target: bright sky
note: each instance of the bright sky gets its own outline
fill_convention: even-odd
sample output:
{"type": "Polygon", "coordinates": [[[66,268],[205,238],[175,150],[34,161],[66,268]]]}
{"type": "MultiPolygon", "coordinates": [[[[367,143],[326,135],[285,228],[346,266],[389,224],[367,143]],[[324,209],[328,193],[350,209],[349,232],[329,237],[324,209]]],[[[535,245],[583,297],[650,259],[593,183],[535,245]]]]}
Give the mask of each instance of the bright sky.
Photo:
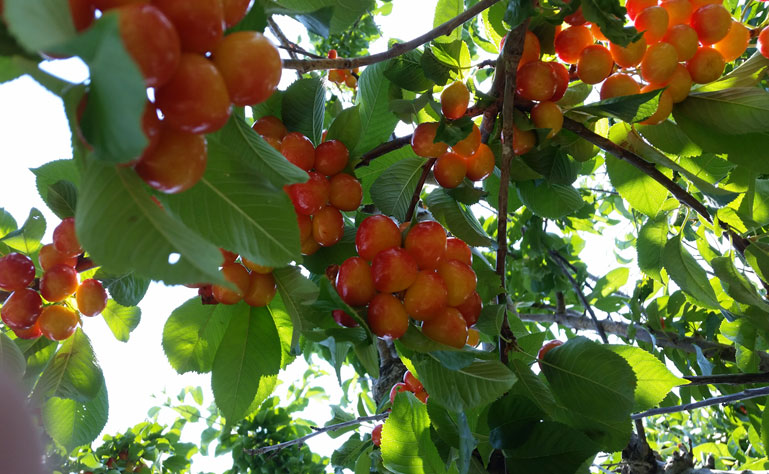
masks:
{"type": "MultiPolygon", "coordinates": [[[[164,391],[173,396],[186,386],[202,386],[206,393],[206,406],[212,399],[210,392],[210,375],[176,374],[168,363],[161,346],[163,325],[172,310],[194,295],[196,291],[181,287],[169,288],[154,283],[140,306],[142,310],[142,321],[127,344],[116,341],[101,317],[85,318],[84,329],[91,339],[104,372],[109,393],[110,417],[104,433],[118,433],[145,419],[148,409],[165,400],[164,391]]],[[[0,85],[0,157],[3,171],[0,175],[0,205],[12,214],[20,225],[34,206],[43,212],[49,225],[45,241],[50,242],[52,230],[59,220],[49,212],[37,193],[33,174],[29,170],[56,159],[71,158],[70,136],[61,101],[27,77],[0,85]]],[[[432,28],[435,0],[395,0],[391,16],[380,18],[382,31],[394,38],[408,40],[432,28]]],[[[77,60],[49,62],[47,70],[72,81],[83,81],[87,76],[87,69],[77,60]]],[[[195,456],[192,472],[208,471],[220,472],[229,467],[228,458],[218,459],[195,456]]],[[[613,255],[590,251],[590,270],[600,275],[617,265],[613,255]]],[[[319,435],[310,445],[312,449],[328,456],[346,437],[334,440],[319,435]]],[[[287,383],[276,392],[281,395],[292,380],[299,380],[306,367],[302,361],[293,365],[279,377],[287,383]]],[[[330,418],[329,409],[316,403],[307,410],[303,416],[321,425],[330,418]]],[[[303,30],[295,21],[282,17],[277,20],[289,39],[296,40],[303,30]]],[[[336,378],[330,376],[321,381],[335,402],[341,394],[336,378]]],[[[197,442],[200,430],[187,429],[186,434],[188,440],[197,442]]],[[[372,53],[383,50],[386,45],[387,37],[371,46],[372,53]]],[[[286,72],[281,89],[295,79],[293,72],[286,72]]],[[[166,410],[160,421],[175,419],[175,413],[166,410]]],[[[630,229],[613,229],[612,236],[621,236],[630,229]]]]}

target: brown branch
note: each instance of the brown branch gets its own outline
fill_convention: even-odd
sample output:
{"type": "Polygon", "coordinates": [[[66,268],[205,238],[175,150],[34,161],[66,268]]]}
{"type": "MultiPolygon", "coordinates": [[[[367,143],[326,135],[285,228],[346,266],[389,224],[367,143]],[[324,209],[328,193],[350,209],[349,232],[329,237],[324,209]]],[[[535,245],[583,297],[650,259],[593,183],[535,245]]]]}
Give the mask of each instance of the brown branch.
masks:
{"type": "Polygon", "coordinates": [[[389,416],[389,412],[375,415],[357,418],[357,419],[323,427],[309,434],[299,438],[285,442],[260,448],[243,450],[246,454],[254,456],[264,454],[268,452],[280,450],[295,445],[301,445],[307,440],[320,434],[352,426],[358,425],[365,422],[376,421],[380,421],[385,419],[389,416]]]}
{"type": "Polygon", "coordinates": [[[293,59],[283,60],[283,69],[294,69],[300,72],[308,72],[313,70],[334,69],[352,69],[377,63],[399,56],[420,46],[440,36],[445,35],[501,0],[483,0],[456,17],[442,24],[430,31],[408,42],[396,44],[384,52],[356,58],[317,59],[301,60],[293,59]]]}
{"type": "Polygon", "coordinates": [[[292,53],[297,54],[303,55],[309,57],[317,59],[324,59],[324,56],[319,55],[306,51],[303,49],[298,47],[293,43],[290,45],[279,45],[278,48],[285,50],[290,54],[292,53]]]}
{"type": "Polygon", "coordinates": [[[741,392],[711,398],[695,402],[667,407],[663,407],[652,409],[639,413],[631,414],[631,419],[635,420],[655,415],[673,413],[684,411],[689,411],[698,408],[726,403],[730,402],[750,399],[769,395],[769,387],[763,387],[759,388],[747,389],[741,392]]]}
{"type": "Polygon", "coordinates": [[[739,385],[759,383],[769,383],[769,372],[764,372],[762,373],[751,373],[729,374],[719,374],[703,376],[682,376],[691,383],[688,385],[705,385],[728,384],[739,385]]]}
{"type": "Polygon", "coordinates": [[[412,196],[412,199],[404,219],[404,223],[410,221],[414,216],[417,205],[419,201],[422,189],[429,173],[438,158],[431,158],[424,164],[422,173],[417,184],[417,186],[412,196]]]}
{"type": "Polygon", "coordinates": [[[379,145],[370,151],[362,155],[359,163],[355,164],[356,169],[361,167],[368,166],[372,160],[408,145],[410,145],[412,136],[411,134],[406,136],[397,138],[379,145]]]}

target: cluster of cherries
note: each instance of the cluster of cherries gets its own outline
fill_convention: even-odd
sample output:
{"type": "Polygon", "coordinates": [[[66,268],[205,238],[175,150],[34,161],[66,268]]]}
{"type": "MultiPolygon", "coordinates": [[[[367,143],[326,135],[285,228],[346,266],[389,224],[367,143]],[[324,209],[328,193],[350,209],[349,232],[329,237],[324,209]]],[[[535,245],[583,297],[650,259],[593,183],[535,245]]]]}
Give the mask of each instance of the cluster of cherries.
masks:
{"type": "MultiPolygon", "coordinates": [[[[412,136],[411,145],[415,154],[427,158],[437,158],[433,172],[436,180],[443,188],[453,188],[458,186],[466,177],[472,181],[479,181],[487,177],[494,171],[495,159],[493,152],[486,144],[482,143],[480,129],[474,123],[469,135],[451,147],[441,141],[436,141],[436,136],[439,126],[438,122],[427,122],[418,125],[412,136]]],[[[464,83],[455,82],[444,89],[441,95],[442,114],[449,120],[455,120],[464,116],[468,109],[470,94],[464,83]]]]}
{"type": "MultiPolygon", "coordinates": [[[[447,238],[445,229],[436,221],[423,221],[413,226],[402,240],[401,229],[386,215],[374,215],[363,220],[356,234],[356,248],[359,256],[348,258],[339,266],[335,281],[336,290],[342,299],[351,306],[367,307],[367,321],[373,333],[380,337],[401,338],[409,327],[409,318],[420,321],[423,334],[438,342],[461,349],[466,343],[477,344],[477,332],[468,338],[468,328],[476,323],[482,309],[482,301],[476,290],[477,278],[472,266],[472,254],[467,244],[458,238],[447,238]]],[[[334,315],[338,322],[347,326],[353,319],[339,311],[334,315]]]]}
{"type": "Polygon", "coordinates": [[[299,225],[302,253],[308,255],[315,253],[321,247],[327,247],[335,244],[342,238],[344,231],[344,219],[341,211],[354,211],[360,206],[363,195],[361,184],[352,174],[345,172],[349,162],[349,149],[339,140],[326,140],[315,147],[310,139],[298,132],[288,132],[284,124],[275,116],[266,116],[255,121],[253,129],[281,153],[289,162],[308,172],[309,178],[307,182],[288,185],[284,188],[295,208],[299,225]]]}
{"type": "Polygon", "coordinates": [[[97,10],[103,13],[113,12],[117,15],[120,33],[124,46],[141,71],[147,87],[154,89],[155,103],[148,100],[142,119],[142,128],[149,142],[142,154],[132,164],[137,172],[151,187],[166,193],[177,193],[187,190],[199,181],[205,171],[207,160],[207,147],[204,135],[220,129],[228,120],[232,106],[246,106],[263,102],[273,93],[281,77],[282,65],[277,49],[260,33],[253,31],[240,31],[224,35],[225,29],[237,24],[247,13],[250,0],[69,0],[75,27],[80,31],[87,29],[94,21],[97,10]]]}
{"type": "Polygon", "coordinates": [[[74,218],[66,218],[55,228],[53,235],[53,243],[45,245],[40,249],[38,261],[43,273],[37,285],[38,289],[29,288],[35,281],[36,269],[34,263],[28,256],[18,253],[11,253],[0,258],[0,290],[11,292],[0,309],[0,315],[4,324],[14,331],[17,337],[25,339],[35,339],[42,335],[54,341],[60,341],[68,338],[74,333],[80,321],[79,313],[88,316],[99,314],[107,305],[107,294],[101,283],[93,278],[79,282],[77,267],[78,260],[83,251],[76,237],[74,218]],[[68,299],[75,293],[77,312],[72,306],[68,299]]]}
{"type": "MultiPolygon", "coordinates": [[[[328,80],[335,83],[340,84],[344,83],[349,87],[353,89],[357,87],[357,79],[356,75],[360,70],[357,68],[351,71],[350,70],[334,69],[329,71],[328,76],[328,80]]],[[[328,59],[336,59],[338,56],[336,49],[331,49],[328,53],[328,59]]]]}
{"type": "MultiPolygon", "coordinates": [[[[396,383],[391,389],[389,396],[391,406],[393,403],[397,394],[401,392],[412,392],[422,403],[426,403],[429,396],[425,390],[423,384],[408,370],[404,373],[403,382],[396,383]]],[[[379,424],[372,430],[372,441],[375,446],[381,446],[381,433],[383,425],[379,424]]]]}
{"type": "Polygon", "coordinates": [[[221,304],[232,305],[236,304],[242,300],[252,307],[263,307],[268,305],[274,297],[277,289],[272,268],[259,265],[235,253],[220,248],[223,257],[223,261],[220,271],[225,280],[232,284],[234,288],[221,285],[189,285],[200,289],[198,291],[204,304],[221,304]]]}

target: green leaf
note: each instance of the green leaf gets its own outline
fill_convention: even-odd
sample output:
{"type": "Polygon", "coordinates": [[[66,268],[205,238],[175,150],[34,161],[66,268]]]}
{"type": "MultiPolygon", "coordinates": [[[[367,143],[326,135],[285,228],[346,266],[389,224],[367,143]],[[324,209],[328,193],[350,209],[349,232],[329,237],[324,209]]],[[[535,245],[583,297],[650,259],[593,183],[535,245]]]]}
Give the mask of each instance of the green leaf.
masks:
{"type": "Polygon", "coordinates": [[[363,15],[376,6],[374,0],[336,0],[334,9],[330,24],[330,34],[335,35],[344,33],[363,15]]]}
{"type": "Polygon", "coordinates": [[[756,51],[752,56],[716,81],[706,84],[700,85],[694,89],[697,92],[706,92],[741,87],[755,87],[766,75],[766,71],[769,66],[769,59],[756,51]]]}
{"type": "Polygon", "coordinates": [[[48,204],[49,198],[48,194],[51,187],[56,183],[60,181],[68,181],[78,187],[80,182],[80,177],[74,160],[70,159],[58,160],[51,161],[37,168],[30,169],[35,174],[37,191],[43,200],[48,204]]]}
{"type": "Polygon", "coordinates": [[[613,43],[622,46],[626,46],[640,38],[642,34],[632,27],[625,27],[624,25],[626,14],[625,8],[620,6],[619,3],[611,0],[581,0],[581,6],[583,14],[586,20],[598,26],[603,34],[613,43]]]}
{"type": "Polygon", "coordinates": [[[346,146],[348,150],[354,150],[361,138],[362,127],[359,106],[354,106],[345,109],[336,116],[328,129],[327,140],[339,140],[346,146]]]}
{"type": "Polygon", "coordinates": [[[637,381],[634,395],[635,399],[634,411],[643,411],[656,406],[664,399],[673,387],[686,384],[687,381],[676,376],[668,370],[666,366],[653,355],[638,347],[623,345],[604,346],[624,358],[633,370],[637,381]]]}
{"type": "Polygon", "coordinates": [[[508,3],[504,15],[504,20],[511,29],[518,27],[525,20],[533,16],[535,12],[533,4],[525,0],[513,0],[508,3]]]}
{"type": "Polygon", "coordinates": [[[60,180],[50,186],[46,194],[47,198],[46,203],[56,216],[62,219],[74,216],[77,200],[77,189],[72,182],[65,180],[60,180]]]}
{"type": "Polygon", "coordinates": [[[578,191],[571,186],[559,184],[552,184],[542,180],[535,180],[533,181],[526,181],[517,183],[518,195],[522,203],[534,214],[543,217],[551,219],[558,219],[573,213],[582,207],[584,203],[578,191]]]}
{"type": "Polygon", "coordinates": [[[153,201],[144,184],[133,170],[100,163],[92,162],[85,171],[76,213],[76,231],[83,248],[98,262],[114,273],[133,273],[172,284],[206,282],[224,282],[218,270],[222,255],[215,245],[203,239],[153,201]]]}
{"type": "Polygon", "coordinates": [[[588,297],[589,302],[597,298],[606,298],[626,284],[629,276],[629,269],[626,267],[620,267],[612,270],[597,281],[592,292],[588,297]]]}
{"type": "MultiPolygon", "coordinates": [[[[763,411],[762,410],[761,425],[761,436],[765,450],[769,450],[769,402],[767,402],[763,411]]],[[[769,397],[766,399],[769,400],[769,397]]]]}
{"type": "Polygon", "coordinates": [[[7,212],[4,208],[0,208],[0,237],[3,237],[9,233],[17,230],[18,225],[16,221],[11,214],[7,212]]]}
{"type": "Polygon", "coordinates": [[[50,363],[43,372],[33,392],[33,399],[42,400],[52,397],[66,398],[82,402],[90,401],[97,396],[103,385],[104,380],[101,369],[98,364],[90,342],[82,329],[78,328],[74,334],[62,343],[50,363]]]}
{"type": "Polygon", "coordinates": [[[496,244],[486,233],[483,229],[475,216],[464,206],[456,201],[442,188],[438,188],[427,195],[425,199],[425,203],[435,218],[455,236],[465,241],[468,245],[478,247],[492,247],[496,244]]]}
{"type": "Polygon", "coordinates": [[[317,285],[302,275],[301,270],[297,267],[291,266],[274,270],[273,275],[275,279],[278,291],[285,309],[291,318],[293,326],[293,333],[291,347],[296,347],[298,343],[300,334],[305,330],[312,326],[308,321],[307,316],[315,311],[311,306],[318,298],[319,290],[317,285]]]}
{"type": "Polygon", "coordinates": [[[399,161],[384,171],[374,182],[370,189],[371,197],[375,206],[385,214],[395,217],[398,221],[404,221],[414,193],[416,189],[426,161],[418,158],[399,161]]]}
{"type": "Polygon", "coordinates": [[[615,97],[597,102],[592,104],[575,108],[574,112],[581,112],[600,117],[608,117],[613,118],[630,123],[634,123],[642,121],[650,117],[656,112],[659,102],[659,98],[663,89],[659,89],[653,91],[625,96],[615,97]]]}
{"type": "Polygon", "coordinates": [[[706,272],[682,245],[682,234],[679,234],[668,241],[664,248],[663,257],[664,266],[673,281],[685,292],[701,305],[707,308],[719,310],[720,306],[714,291],[708,279],[706,272]]]}
{"type": "Polygon", "coordinates": [[[709,128],[717,128],[722,134],[739,135],[750,133],[768,134],[763,124],[769,121],[769,93],[762,89],[754,87],[736,87],[723,90],[708,92],[699,92],[689,95],[685,101],[677,105],[676,110],[677,114],[697,117],[699,122],[709,128]]]}
{"type": "MultiPolygon", "coordinates": [[[[483,189],[489,194],[484,198],[493,208],[498,210],[499,202],[500,180],[500,169],[495,169],[493,173],[483,180],[483,189]]],[[[514,212],[523,205],[520,200],[516,189],[509,182],[508,187],[508,212],[514,212]]]]}
{"type": "Polygon", "coordinates": [[[149,279],[130,274],[118,276],[112,275],[108,273],[101,267],[96,273],[94,277],[102,282],[103,286],[108,290],[111,297],[117,303],[126,307],[136,306],[142,300],[148,289],[150,283],[149,279]]]}
{"type": "Polygon", "coordinates": [[[652,178],[632,165],[611,155],[606,155],[606,166],[611,183],[623,198],[635,209],[653,218],[661,209],[669,194],[668,190],[652,178]]]}
{"type": "Polygon", "coordinates": [[[702,149],[689,139],[689,137],[675,124],[671,121],[667,120],[657,125],[636,125],[636,128],[645,139],[655,147],[666,153],[678,156],[697,156],[702,154],[702,149]]]}
{"type": "Polygon", "coordinates": [[[238,24],[227,30],[227,34],[239,31],[253,31],[264,32],[268,25],[266,12],[263,5],[258,2],[253,2],[247,14],[238,24]]]}
{"type": "Polygon", "coordinates": [[[357,251],[355,245],[355,238],[357,229],[352,225],[345,225],[343,235],[339,242],[329,247],[322,247],[311,255],[305,255],[302,259],[302,265],[312,273],[319,274],[323,274],[329,265],[340,265],[349,257],[357,256],[357,251]]]}
{"type": "Polygon", "coordinates": [[[174,310],[166,322],[163,330],[162,343],[164,351],[171,366],[180,374],[190,372],[205,373],[211,371],[216,352],[221,342],[230,319],[235,312],[231,307],[224,305],[202,305],[198,296],[189,300],[174,310]]]}
{"type": "Polygon", "coordinates": [[[451,77],[451,72],[459,69],[457,68],[445,63],[438,59],[438,58],[431,48],[425,46],[425,51],[420,61],[423,70],[426,77],[438,85],[445,85],[451,77]]]}
{"type": "Polygon", "coordinates": [[[390,471],[397,474],[441,474],[446,472],[437,449],[430,438],[430,421],[425,404],[416,399],[412,393],[402,392],[397,395],[393,404],[392,411],[383,426],[381,447],[384,466],[390,471]]]}
{"type": "Polygon", "coordinates": [[[636,245],[637,249],[637,255],[639,268],[645,273],[656,279],[658,282],[662,280],[661,272],[663,265],[663,252],[667,241],[668,225],[666,216],[661,216],[654,219],[650,219],[640,228],[636,245]]]}
{"type": "Polygon", "coordinates": [[[48,50],[52,46],[63,42],[75,36],[75,30],[67,3],[56,0],[43,0],[32,2],[25,0],[5,0],[3,15],[10,31],[23,46],[30,52],[35,52],[48,50]]]}
{"type": "Polygon", "coordinates": [[[261,378],[277,375],[281,364],[281,347],[280,338],[269,310],[265,308],[252,308],[242,302],[235,306],[230,321],[213,362],[211,384],[217,406],[229,423],[233,423],[245,416],[259,388],[261,378]]]}
{"type": "Polygon", "coordinates": [[[64,447],[67,452],[71,451],[77,447],[87,445],[94,441],[106,425],[109,411],[108,396],[106,385],[102,383],[98,392],[93,399],[83,403],[70,399],[53,397],[45,401],[42,407],[42,421],[46,431],[56,443],[64,447]]]}
{"type": "Polygon", "coordinates": [[[130,334],[139,324],[141,316],[141,310],[135,306],[130,307],[122,306],[113,300],[109,300],[106,307],[102,313],[103,318],[118,341],[125,342],[129,340],[130,334]]]}
{"type": "Polygon", "coordinates": [[[488,414],[488,424],[490,429],[489,442],[496,449],[513,449],[523,444],[531,434],[536,424],[540,423],[545,418],[545,414],[530,398],[514,393],[509,393],[491,405],[488,414]]]}
{"type": "MultiPolygon", "coordinates": [[[[581,165],[577,162],[568,158],[566,151],[559,147],[555,146],[544,146],[520,157],[516,157],[524,162],[524,166],[512,165],[517,167],[516,174],[520,176],[524,174],[527,170],[525,166],[536,172],[540,177],[544,177],[549,184],[554,184],[567,186],[572,184],[577,178],[581,165]]],[[[523,179],[516,179],[520,181],[523,179]]]]}
{"type": "Polygon", "coordinates": [[[535,425],[530,435],[525,443],[515,449],[505,452],[508,465],[514,465],[517,472],[535,472],[543,474],[574,474],[584,462],[599,451],[600,447],[582,433],[560,423],[546,421],[535,425]]]}
{"type": "Polygon", "coordinates": [[[4,372],[21,378],[25,371],[26,365],[26,361],[24,355],[19,348],[8,336],[3,333],[0,333],[0,367],[4,372]]]}
{"type": "Polygon", "coordinates": [[[452,147],[462,140],[468,137],[472,131],[475,124],[469,116],[464,116],[456,120],[449,121],[445,120],[441,120],[437,130],[434,142],[443,142],[452,147]]]}
{"type": "MultiPolygon", "coordinates": [[[[433,27],[439,26],[451,20],[464,12],[465,8],[463,0],[438,0],[435,11],[433,23],[433,27]]],[[[454,41],[458,41],[462,39],[462,25],[456,28],[447,34],[437,38],[433,41],[440,43],[449,43],[454,41]]]]}
{"type": "Polygon", "coordinates": [[[300,132],[309,138],[316,146],[321,142],[323,129],[323,120],[325,112],[325,90],[321,78],[306,78],[295,81],[285,92],[282,105],[282,119],[287,128],[291,131],[300,132]]]}
{"type": "Polygon", "coordinates": [[[422,66],[422,60],[423,52],[416,50],[412,50],[388,61],[386,70],[384,72],[385,77],[400,88],[415,92],[424,92],[430,90],[435,83],[426,76],[422,66]]]}
{"type": "Polygon", "coordinates": [[[376,146],[388,140],[398,121],[398,117],[389,110],[391,82],[385,77],[384,71],[388,68],[386,63],[379,63],[366,67],[362,72],[358,83],[359,89],[356,100],[359,106],[362,130],[361,138],[352,154],[358,156],[372,149],[376,146]]]}
{"type": "Polygon", "coordinates": [[[745,257],[748,263],[762,280],[769,281],[769,245],[758,242],[756,242],[749,245],[745,250],[745,257]]]}
{"type": "Polygon", "coordinates": [[[44,235],[46,227],[46,223],[42,214],[37,209],[32,208],[28,217],[22,227],[5,235],[0,241],[0,243],[4,244],[13,249],[28,255],[33,253],[41,248],[41,241],[44,235]]]}
{"type": "Polygon", "coordinates": [[[710,264],[725,290],[732,298],[741,303],[756,306],[765,311],[769,311],[769,306],[758,292],[752,283],[739,273],[731,258],[727,257],[718,257],[711,260],[710,264]]]}
{"type": "MultiPolygon", "coordinates": [[[[337,449],[333,453],[330,460],[332,465],[338,468],[343,468],[352,469],[360,457],[364,456],[364,452],[370,448],[370,443],[361,440],[356,436],[351,436],[337,449]]],[[[328,433],[338,434],[340,430],[328,433]]]]}
{"type": "Polygon", "coordinates": [[[370,189],[373,184],[380,175],[391,166],[400,161],[408,159],[422,159],[415,154],[410,146],[406,146],[381,156],[374,160],[367,166],[360,167],[355,170],[355,174],[361,183],[364,193],[363,204],[372,203],[370,189]]]}

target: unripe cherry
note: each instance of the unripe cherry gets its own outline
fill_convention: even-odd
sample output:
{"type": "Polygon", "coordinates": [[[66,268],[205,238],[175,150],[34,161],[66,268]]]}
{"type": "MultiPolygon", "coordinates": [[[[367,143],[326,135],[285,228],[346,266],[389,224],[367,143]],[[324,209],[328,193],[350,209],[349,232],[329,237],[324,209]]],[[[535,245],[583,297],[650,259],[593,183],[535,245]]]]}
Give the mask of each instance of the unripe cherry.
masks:
{"type": "Polygon", "coordinates": [[[644,31],[643,36],[647,44],[651,45],[661,40],[668,28],[669,20],[669,16],[667,10],[659,6],[651,6],[640,12],[633,22],[638,31],[644,31]]]}
{"type": "Polygon", "coordinates": [[[375,296],[376,292],[372,271],[368,262],[360,257],[350,257],[341,264],[337,274],[335,285],[337,291],[344,302],[352,306],[364,306],[375,296]]]}
{"type": "Polygon", "coordinates": [[[627,0],[625,4],[625,9],[626,7],[628,17],[632,20],[634,20],[640,12],[649,7],[657,5],[657,0],[627,0]]]}
{"type": "Polygon", "coordinates": [[[710,47],[704,46],[699,48],[693,57],[687,62],[686,67],[694,83],[704,84],[714,81],[721,77],[725,67],[725,61],[722,55],[718,51],[710,47]]]}
{"type": "Polygon", "coordinates": [[[662,42],[651,45],[647,51],[641,63],[641,75],[646,82],[655,83],[663,83],[669,80],[675,70],[678,63],[678,57],[675,49],[672,45],[662,42]]]}
{"type": "Polygon", "coordinates": [[[687,61],[696,53],[699,43],[696,31],[688,25],[681,24],[673,26],[669,29],[663,38],[663,41],[672,45],[676,50],[679,61],[687,61]]]}
{"type": "Polygon", "coordinates": [[[477,150],[481,143],[481,135],[479,127],[474,123],[470,133],[470,134],[465,138],[452,146],[452,150],[457,153],[464,156],[470,156],[477,150]]]}
{"type": "Polygon", "coordinates": [[[525,34],[524,45],[520,60],[518,64],[518,70],[525,64],[539,59],[540,55],[540,43],[538,37],[531,31],[527,30],[525,34]]]}
{"type": "MultiPolygon", "coordinates": [[[[664,90],[660,95],[657,109],[652,116],[640,122],[642,125],[655,125],[665,121],[672,111],[673,103],[669,90],[664,90]]],[[[658,87],[654,85],[650,84],[642,88],[642,92],[650,92],[658,87]]]]}
{"type": "Polygon", "coordinates": [[[516,155],[522,155],[527,153],[533,149],[536,145],[537,138],[535,133],[531,130],[521,130],[514,126],[513,129],[513,150],[516,155]]]}
{"type": "Polygon", "coordinates": [[[93,279],[87,279],[81,283],[76,292],[76,300],[78,309],[80,313],[86,316],[94,316],[102,312],[106,307],[108,298],[107,293],[100,281],[93,279]]]}
{"type": "Polygon", "coordinates": [[[657,85],[656,89],[664,86],[669,93],[674,104],[681,102],[687,98],[693,83],[690,73],[685,66],[678,64],[673,74],[666,84],[662,85],[657,85]]]}
{"type": "Polygon", "coordinates": [[[462,303],[475,290],[477,281],[475,273],[470,266],[457,260],[442,260],[438,266],[437,270],[438,274],[444,281],[446,285],[448,298],[447,302],[449,306],[456,306],[462,303]]]}
{"type": "Polygon", "coordinates": [[[630,43],[625,47],[612,43],[609,46],[612,58],[621,68],[627,68],[637,66],[643,58],[647,48],[647,43],[643,36],[634,42],[630,43]]]}
{"type": "MultiPolygon", "coordinates": [[[[540,61],[533,61],[523,66],[518,72],[518,76],[516,84],[516,93],[522,97],[529,100],[542,101],[550,100],[555,93],[558,85],[557,79],[552,67],[547,63],[540,61]]],[[[572,27],[575,28],[583,28],[581,27],[572,27]]]]}
{"type": "Polygon", "coordinates": [[[477,346],[480,342],[480,334],[478,330],[474,328],[468,328],[468,336],[466,344],[473,347],[477,346]]]}
{"type": "Polygon", "coordinates": [[[727,34],[723,39],[713,45],[713,48],[717,50],[723,57],[726,62],[733,61],[742,55],[746,50],[750,41],[750,30],[740,22],[736,21],[732,21],[731,25],[727,34]]]}
{"type": "Polygon", "coordinates": [[[669,18],[669,26],[680,24],[688,24],[693,10],[692,4],[687,0],[663,0],[659,5],[667,11],[669,18]]]}
{"type": "Polygon", "coordinates": [[[488,145],[481,143],[475,153],[464,158],[467,166],[466,177],[473,181],[479,181],[484,179],[493,172],[495,165],[495,157],[492,150],[488,145]]]}
{"type": "Polygon", "coordinates": [[[615,97],[631,95],[640,93],[640,85],[629,75],[620,73],[616,73],[608,77],[601,86],[600,95],[600,99],[604,100],[615,97]]]}
{"type": "Polygon", "coordinates": [[[563,113],[558,105],[553,102],[545,101],[539,103],[532,108],[531,113],[531,118],[534,123],[535,127],[543,129],[550,129],[547,138],[551,138],[557,134],[561,129],[563,124],[563,113]]]}
{"type": "Polygon", "coordinates": [[[380,337],[389,337],[397,339],[404,335],[408,329],[409,319],[405,309],[400,301],[392,295],[387,293],[380,293],[375,295],[369,304],[367,315],[367,321],[373,333],[380,337]]]}

